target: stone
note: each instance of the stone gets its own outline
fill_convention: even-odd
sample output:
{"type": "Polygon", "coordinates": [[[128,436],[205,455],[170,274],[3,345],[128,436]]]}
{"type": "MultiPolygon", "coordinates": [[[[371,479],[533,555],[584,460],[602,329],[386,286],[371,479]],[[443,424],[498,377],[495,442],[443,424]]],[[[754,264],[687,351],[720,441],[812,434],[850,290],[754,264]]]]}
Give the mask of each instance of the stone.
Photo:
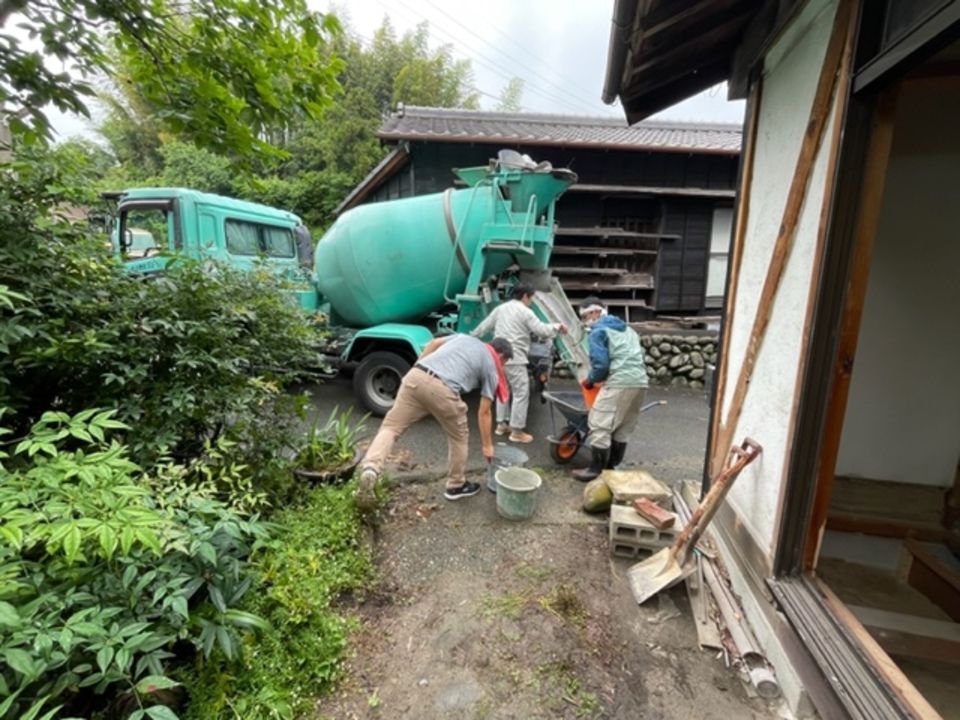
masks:
{"type": "Polygon", "coordinates": [[[673,346],[667,342],[663,342],[656,346],[664,353],[669,353],[673,351],[673,346]]]}
{"type": "Polygon", "coordinates": [[[600,477],[605,483],[612,495],[613,501],[619,504],[627,504],[636,499],[644,497],[648,499],[667,510],[672,510],[672,498],[668,485],[656,479],[648,471],[637,469],[631,470],[604,470],[600,477]]]}
{"type": "Polygon", "coordinates": [[[659,348],[655,346],[649,348],[649,351],[647,352],[648,356],[655,359],[660,358],[662,354],[659,348]]]}
{"type": "Polygon", "coordinates": [[[690,379],[698,379],[703,377],[705,373],[704,369],[700,368],[694,368],[689,374],[690,379]]]}
{"type": "Polygon", "coordinates": [[[582,507],[585,512],[590,513],[595,513],[604,512],[610,509],[613,499],[613,495],[602,474],[601,476],[587,483],[583,491],[583,502],[582,507]]]}
{"type": "Polygon", "coordinates": [[[679,375],[685,375],[691,372],[695,367],[691,364],[686,364],[676,369],[675,373],[679,375]]]}
{"type": "Polygon", "coordinates": [[[669,362],[669,366],[671,369],[675,369],[679,367],[683,364],[683,356],[679,354],[672,357],[669,362]]]}
{"type": "Polygon", "coordinates": [[[705,364],[704,358],[700,352],[696,351],[690,353],[690,361],[695,367],[699,368],[703,368],[705,364]]]}
{"type": "Polygon", "coordinates": [[[656,377],[660,378],[664,377],[670,374],[669,368],[665,366],[660,366],[656,372],[656,377]]]}

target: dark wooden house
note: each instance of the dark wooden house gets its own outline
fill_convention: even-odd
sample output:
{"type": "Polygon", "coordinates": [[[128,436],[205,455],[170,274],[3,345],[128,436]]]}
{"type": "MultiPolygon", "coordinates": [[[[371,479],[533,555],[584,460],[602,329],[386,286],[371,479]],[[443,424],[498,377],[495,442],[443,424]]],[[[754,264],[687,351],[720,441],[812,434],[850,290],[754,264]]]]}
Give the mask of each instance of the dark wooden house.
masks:
{"type": "Polygon", "coordinates": [[[357,186],[337,209],[338,213],[358,204],[439,192],[456,183],[452,168],[484,165],[502,149],[511,149],[577,172],[579,180],[557,204],[558,229],[551,266],[572,300],[596,293],[630,322],[656,315],[718,314],[722,306],[741,134],[739,125],[651,121],[630,126],[620,119],[400,106],[382,125],[377,136],[393,147],[389,155],[357,186]]]}

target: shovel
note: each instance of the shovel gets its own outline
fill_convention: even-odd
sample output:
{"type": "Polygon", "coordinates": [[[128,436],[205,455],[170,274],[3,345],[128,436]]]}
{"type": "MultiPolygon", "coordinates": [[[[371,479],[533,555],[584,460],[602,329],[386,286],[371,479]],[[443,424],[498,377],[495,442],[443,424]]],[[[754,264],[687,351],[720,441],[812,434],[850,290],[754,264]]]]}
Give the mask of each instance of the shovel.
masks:
{"type": "Polygon", "coordinates": [[[627,573],[631,588],[637,603],[641,604],[661,591],[683,580],[695,570],[696,566],[691,550],[695,546],[717,510],[730,487],[743,468],[762,452],[761,445],[747,437],[740,446],[732,446],[727,456],[723,470],[718,474],[706,496],[671,546],[632,566],[627,573]]]}

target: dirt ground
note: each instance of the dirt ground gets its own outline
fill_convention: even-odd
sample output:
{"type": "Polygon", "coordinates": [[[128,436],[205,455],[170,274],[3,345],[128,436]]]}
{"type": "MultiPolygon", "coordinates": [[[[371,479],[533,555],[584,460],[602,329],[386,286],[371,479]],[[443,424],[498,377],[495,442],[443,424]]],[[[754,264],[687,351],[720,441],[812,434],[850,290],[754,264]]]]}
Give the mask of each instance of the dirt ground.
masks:
{"type": "MultiPolygon", "coordinates": [[[[357,608],[362,626],[352,639],[347,675],[339,691],[317,704],[318,718],[518,719],[539,718],[692,718],[732,720],[789,717],[782,707],[757,698],[716,652],[699,649],[686,594],[681,585],[637,607],[624,576],[632,561],[610,556],[607,515],[592,516],[579,511],[583,486],[557,467],[538,469],[544,479],[532,519],[507,521],[496,512],[496,495],[484,489],[478,496],[454,502],[444,501],[438,479],[394,486],[373,535],[379,578],[376,588],[357,608]]],[[[472,477],[483,484],[486,476],[474,472],[472,477]]]]}

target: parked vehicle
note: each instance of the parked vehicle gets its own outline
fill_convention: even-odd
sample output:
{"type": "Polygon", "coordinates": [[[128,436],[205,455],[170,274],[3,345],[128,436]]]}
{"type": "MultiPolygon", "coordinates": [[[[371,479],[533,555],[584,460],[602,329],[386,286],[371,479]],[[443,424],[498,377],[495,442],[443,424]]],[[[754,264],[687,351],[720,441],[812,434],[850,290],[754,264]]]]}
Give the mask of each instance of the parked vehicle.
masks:
{"type": "Polygon", "coordinates": [[[453,170],[465,187],[435,194],[359,206],[341,215],[312,250],[309,233],[295,214],[260,205],[179,188],[141,188],[119,193],[113,233],[115,250],[130,271],[147,274],[162,271],[173,253],[247,268],[262,263],[293,281],[299,306],[322,317],[330,330],[321,351],[335,372],[352,371],[355,393],[366,410],[382,416],[392,404],[402,377],[425,345],[437,334],[471,331],[500,300],[499,289],[508,277],[522,277],[541,289],[532,307],[547,322],[564,322],[571,331],[555,341],[560,357],[575,371],[585,360],[578,318],[558,283],[547,271],[554,235],[554,209],[557,198],[577,179],[573,172],[530,161],[511,151],[504,151],[487,166],[453,170]],[[131,251],[141,248],[147,235],[153,244],[133,258],[131,251]]]}

